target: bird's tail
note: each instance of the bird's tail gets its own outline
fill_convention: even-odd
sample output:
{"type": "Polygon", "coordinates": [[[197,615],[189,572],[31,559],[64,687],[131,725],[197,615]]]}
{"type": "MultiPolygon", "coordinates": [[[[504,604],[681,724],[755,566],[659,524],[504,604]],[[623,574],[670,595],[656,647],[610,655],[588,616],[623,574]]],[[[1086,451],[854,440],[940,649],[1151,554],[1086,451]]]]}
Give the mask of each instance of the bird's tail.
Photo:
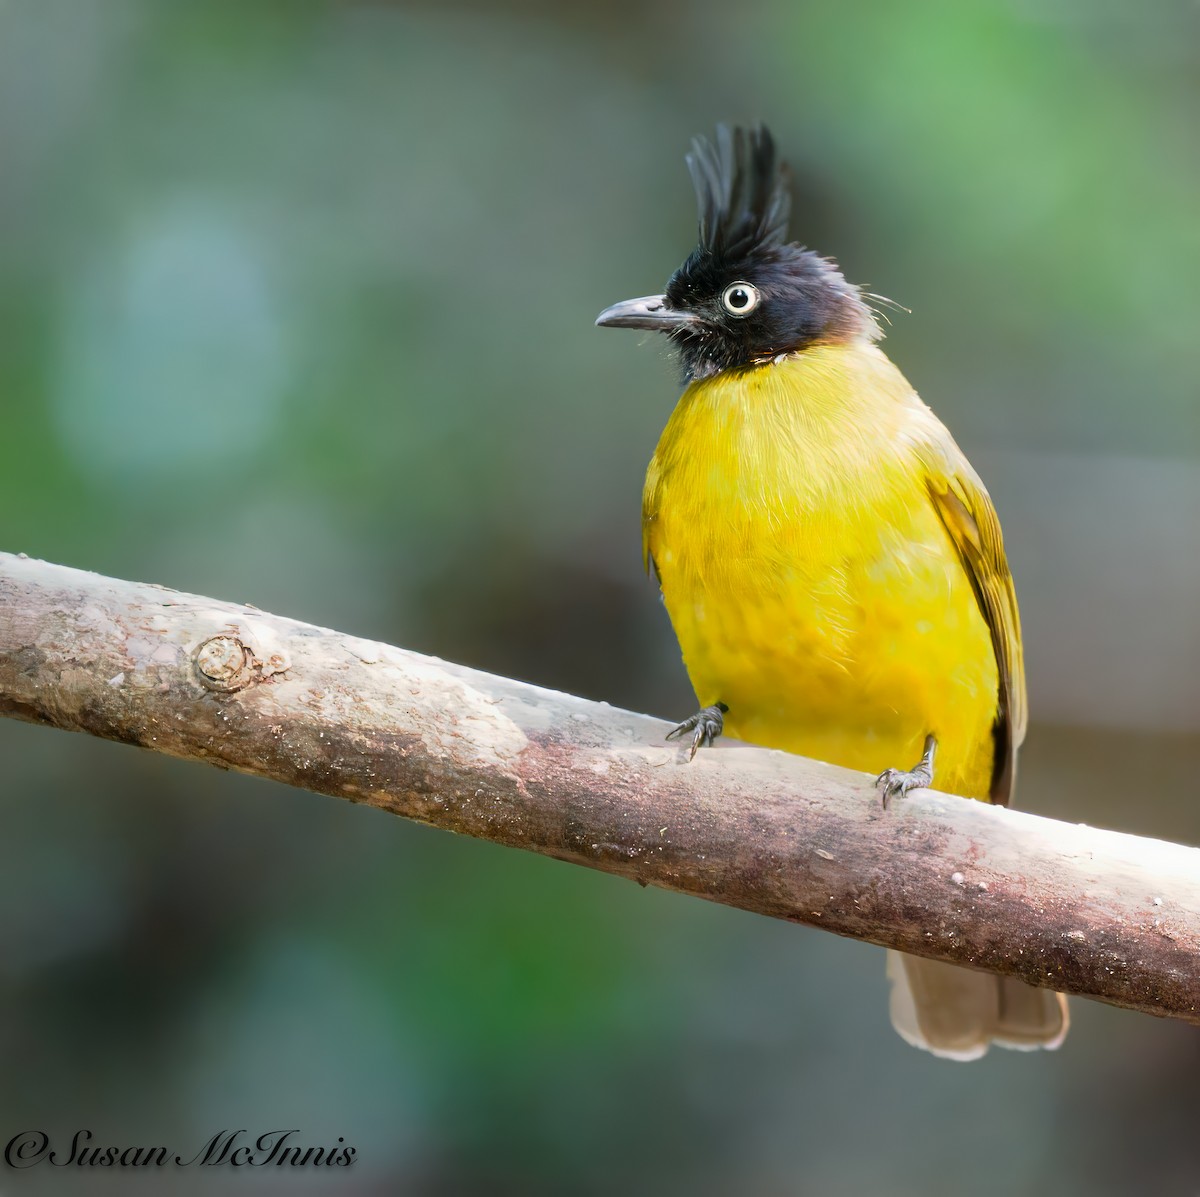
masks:
{"type": "Polygon", "coordinates": [[[1055,1049],[1063,1042],[1070,1023],[1066,995],[1032,987],[1017,979],[968,969],[888,950],[887,972],[891,982],[890,1014],[894,1028],[909,1043],[941,1057],[965,1061],[983,1056],[991,1044],[1018,1050],[1055,1049]]]}

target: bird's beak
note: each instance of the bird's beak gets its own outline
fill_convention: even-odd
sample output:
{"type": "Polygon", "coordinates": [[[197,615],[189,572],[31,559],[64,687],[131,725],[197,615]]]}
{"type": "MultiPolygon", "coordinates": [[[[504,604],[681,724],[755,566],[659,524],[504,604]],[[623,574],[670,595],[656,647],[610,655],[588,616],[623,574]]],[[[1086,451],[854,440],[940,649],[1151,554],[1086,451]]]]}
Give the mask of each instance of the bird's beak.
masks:
{"type": "Polygon", "coordinates": [[[694,319],[690,314],[669,308],[664,294],[626,300],[613,305],[600,313],[595,322],[596,326],[644,329],[668,333],[676,329],[686,327],[694,323],[694,319]]]}

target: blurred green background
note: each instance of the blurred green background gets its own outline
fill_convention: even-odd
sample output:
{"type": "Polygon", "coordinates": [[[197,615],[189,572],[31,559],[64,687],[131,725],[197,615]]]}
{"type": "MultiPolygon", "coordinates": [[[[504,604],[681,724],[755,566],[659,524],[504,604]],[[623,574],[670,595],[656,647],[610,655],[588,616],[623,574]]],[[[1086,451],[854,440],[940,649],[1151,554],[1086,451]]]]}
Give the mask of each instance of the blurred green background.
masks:
{"type": "MultiPolygon", "coordinates": [[[[662,345],[592,328],[603,305],[658,289],[692,244],[695,216],[682,152],[718,120],[767,120],[794,166],[796,235],[902,305],[885,347],[956,434],[996,497],[1022,602],[1034,723],[1023,759],[1019,805],[1064,818],[1199,843],[1200,555],[1198,8],[1054,0],[559,5],[536,0],[412,4],[1,0],[0,37],[0,547],[82,567],[231,599],[653,713],[681,718],[694,705],[664,613],[640,567],[640,476],[678,390],[662,345]]],[[[59,1140],[86,1126],[103,1142],[197,1147],[221,1127],[299,1127],[309,1144],[344,1138],[359,1149],[354,1169],[334,1175],[0,1173],[0,1193],[222,1191],[410,1193],[1100,1194],[1197,1192],[1200,1041],[1196,1029],[1078,1001],[1063,1051],[955,1066],[913,1052],[889,1029],[881,951],[435,831],[298,791],[28,725],[0,723],[0,1139],[37,1127],[59,1140]]]]}

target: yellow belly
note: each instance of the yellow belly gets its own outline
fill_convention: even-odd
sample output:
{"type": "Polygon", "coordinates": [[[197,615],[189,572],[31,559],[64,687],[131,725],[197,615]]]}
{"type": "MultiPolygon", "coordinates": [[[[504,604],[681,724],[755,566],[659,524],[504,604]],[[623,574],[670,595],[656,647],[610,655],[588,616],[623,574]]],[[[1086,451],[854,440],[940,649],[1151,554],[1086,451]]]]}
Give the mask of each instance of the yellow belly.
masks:
{"type": "Polygon", "coordinates": [[[986,798],[992,773],[993,727],[998,705],[998,673],[991,637],[966,573],[926,490],[925,475],[912,449],[924,438],[946,433],[878,349],[859,344],[814,348],[783,362],[694,384],[685,392],[663,435],[647,476],[645,540],[700,705],[727,704],[726,731],[732,736],[873,773],[889,767],[912,767],[929,732],[938,737],[937,785],[962,794],[986,798]]]}

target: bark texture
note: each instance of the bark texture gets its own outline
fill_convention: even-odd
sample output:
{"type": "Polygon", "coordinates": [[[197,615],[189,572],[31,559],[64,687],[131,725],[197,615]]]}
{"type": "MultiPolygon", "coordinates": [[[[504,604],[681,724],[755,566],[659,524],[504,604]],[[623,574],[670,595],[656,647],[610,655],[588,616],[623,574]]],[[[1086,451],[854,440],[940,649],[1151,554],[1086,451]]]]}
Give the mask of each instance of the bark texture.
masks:
{"type": "Polygon", "coordinates": [[[1030,983],[1200,1024],[1200,849],[1058,822],[930,791],[916,792],[882,810],[870,777],[779,752],[725,742],[687,764],[686,747],[665,745],[660,721],[233,604],[0,553],[0,713],[278,780],[441,827],[656,885],[921,955],[1020,977],[1030,983]]]}

